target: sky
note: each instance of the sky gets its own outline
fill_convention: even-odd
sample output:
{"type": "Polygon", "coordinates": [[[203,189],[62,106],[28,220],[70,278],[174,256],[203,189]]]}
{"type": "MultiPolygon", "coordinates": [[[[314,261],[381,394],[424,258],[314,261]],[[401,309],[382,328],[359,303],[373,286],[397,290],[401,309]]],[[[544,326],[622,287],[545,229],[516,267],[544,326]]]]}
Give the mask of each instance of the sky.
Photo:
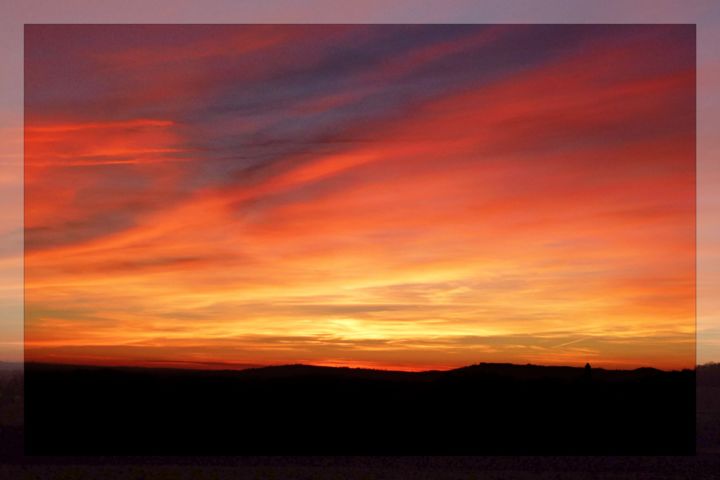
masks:
{"type": "Polygon", "coordinates": [[[0,72],[0,197],[3,207],[0,211],[0,361],[20,362],[24,359],[23,230],[23,49],[24,24],[73,23],[116,24],[246,24],[250,23],[331,24],[614,24],[692,24],[696,26],[697,68],[697,164],[696,176],[697,220],[696,363],[701,364],[720,360],[720,251],[720,142],[716,126],[720,120],[720,6],[713,0],[640,0],[630,3],[623,0],[607,0],[601,3],[591,0],[483,0],[423,0],[423,9],[413,0],[369,0],[365,2],[314,0],[248,0],[241,3],[230,0],[128,0],[121,2],[91,2],[87,0],[27,0],[22,2],[5,2],[0,22],[0,58],[4,65],[0,72]]]}
{"type": "Polygon", "coordinates": [[[25,29],[25,359],[79,363],[219,367],[296,363],[408,369],[450,368],[482,361],[634,367],[685,368],[695,364],[695,27],[684,25],[29,25],[25,29]]]}

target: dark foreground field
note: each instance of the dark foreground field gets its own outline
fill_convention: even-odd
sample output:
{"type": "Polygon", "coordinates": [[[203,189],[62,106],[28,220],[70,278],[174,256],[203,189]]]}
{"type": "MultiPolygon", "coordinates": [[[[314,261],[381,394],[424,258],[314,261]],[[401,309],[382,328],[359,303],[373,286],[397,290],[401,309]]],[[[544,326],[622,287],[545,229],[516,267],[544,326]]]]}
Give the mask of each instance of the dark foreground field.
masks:
{"type": "Polygon", "coordinates": [[[271,367],[239,371],[200,371],[59,366],[28,364],[25,369],[25,447],[29,455],[527,455],[686,455],[695,453],[695,380],[693,371],[665,372],[649,369],[626,371],[593,370],[590,376],[581,368],[521,366],[483,364],[445,372],[412,373],[302,366],[271,367]]]}

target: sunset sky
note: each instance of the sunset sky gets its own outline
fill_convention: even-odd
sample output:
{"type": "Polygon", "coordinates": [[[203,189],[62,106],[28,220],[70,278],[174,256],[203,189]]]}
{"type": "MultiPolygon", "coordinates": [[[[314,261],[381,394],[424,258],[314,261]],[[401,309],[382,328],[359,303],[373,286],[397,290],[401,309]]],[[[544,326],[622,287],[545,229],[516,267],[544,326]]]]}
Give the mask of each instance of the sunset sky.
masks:
{"type": "Polygon", "coordinates": [[[297,363],[412,369],[447,368],[485,361],[494,362],[673,368],[691,367],[695,362],[695,29],[680,25],[405,25],[243,25],[229,26],[33,25],[25,29],[25,359],[57,362],[212,367],[297,363]]]}

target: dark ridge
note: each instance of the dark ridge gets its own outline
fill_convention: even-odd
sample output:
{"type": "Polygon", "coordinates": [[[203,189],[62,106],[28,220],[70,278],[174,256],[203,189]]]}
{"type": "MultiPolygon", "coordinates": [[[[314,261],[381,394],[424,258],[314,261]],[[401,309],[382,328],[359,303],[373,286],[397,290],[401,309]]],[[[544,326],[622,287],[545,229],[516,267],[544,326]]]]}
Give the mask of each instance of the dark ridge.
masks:
{"type": "Polygon", "coordinates": [[[237,370],[191,370],[154,368],[71,366],[28,363],[25,367],[25,448],[30,455],[517,455],[689,455],[695,453],[695,372],[690,370],[668,372],[652,369],[614,370],[483,363],[446,371],[409,372],[301,365],[287,365],[237,370]]]}
{"type": "Polygon", "coordinates": [[[701,385],[705,387],[720,387],[720,363],[713,363],[715,362],[697,366],[697,370],[696,368],[698,385],[701,385]]]}
{"type": "Polygon", "coordinates": [[[711,363],[698,366],[696,371],[697,381],[697,445],[699,453],[708,453],[716,455],[720,454],[720,363],[711,363]]]}

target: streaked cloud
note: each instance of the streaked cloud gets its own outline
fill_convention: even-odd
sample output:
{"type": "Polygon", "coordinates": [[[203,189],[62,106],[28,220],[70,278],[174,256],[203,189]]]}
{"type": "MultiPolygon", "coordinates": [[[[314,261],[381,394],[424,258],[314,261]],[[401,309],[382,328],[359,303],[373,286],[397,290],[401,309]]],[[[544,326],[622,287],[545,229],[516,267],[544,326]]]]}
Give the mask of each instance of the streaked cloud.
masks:
{"type": "Polygon", "coordinates": [[[112,26],[114,36],[92,26],[30,26],[27,47],[26,244],[27,353],[33,359],[114,363],[259,364],[293,362],[438,369],[485,361],[681,367],[694,364],[695,224],[695,115],[694,30],[683,26],[258,26],[112,26]],[[63,63],[47,58],[49,43],[66,53],[63,63]]]}

